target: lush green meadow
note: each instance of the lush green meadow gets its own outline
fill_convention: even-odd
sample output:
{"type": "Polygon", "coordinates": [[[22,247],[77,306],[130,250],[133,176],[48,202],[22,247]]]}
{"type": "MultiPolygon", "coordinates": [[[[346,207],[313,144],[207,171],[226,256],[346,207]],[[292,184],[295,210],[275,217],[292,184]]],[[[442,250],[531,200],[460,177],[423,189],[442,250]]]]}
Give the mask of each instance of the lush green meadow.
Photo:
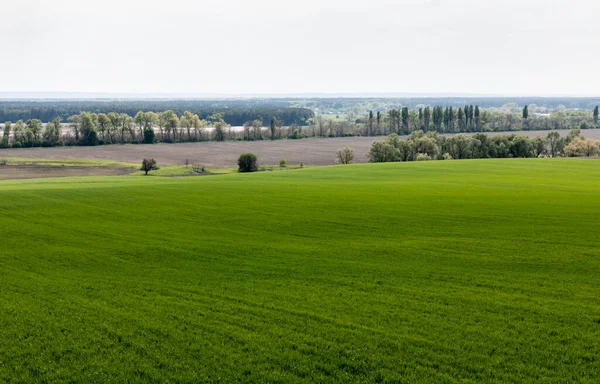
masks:
{"type": "Polygon", "coordinates": [[[134,176],[0,181],[0,382],[238,382],[498,382],[599,383],[600,374],[600,162],[595,160],[551,159],[502,160],[483,160],[372,164],[203,177],[169,178],[134,176]]]}

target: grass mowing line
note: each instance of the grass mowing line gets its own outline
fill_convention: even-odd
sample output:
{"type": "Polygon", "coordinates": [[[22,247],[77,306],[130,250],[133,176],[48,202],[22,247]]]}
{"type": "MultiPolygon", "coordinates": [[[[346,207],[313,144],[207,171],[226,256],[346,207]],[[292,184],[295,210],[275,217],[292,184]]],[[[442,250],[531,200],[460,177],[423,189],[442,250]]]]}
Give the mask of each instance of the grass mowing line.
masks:
{"type": "Polygon", "coordinates": [[[307,169],[301,172],[267,172],[227,175],[217,178],[187,177],[104,177],[0,182],[0,231],[4,232],[0,255],[0,341],[0,380],[42,381],[217,382],[347,382],[400,381],[427,382],[595,382],[600,373],[597,357],[600,353],[600,254],[596,240],[600,217],[600,162],[575,159],[510,159],[342,166],[307,169]]]}

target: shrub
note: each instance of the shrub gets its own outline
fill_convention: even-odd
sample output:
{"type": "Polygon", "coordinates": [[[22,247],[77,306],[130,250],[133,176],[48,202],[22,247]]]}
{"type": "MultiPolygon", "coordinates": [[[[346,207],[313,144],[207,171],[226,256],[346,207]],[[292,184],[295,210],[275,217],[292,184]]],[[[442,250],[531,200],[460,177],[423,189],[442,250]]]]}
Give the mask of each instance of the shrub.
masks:
{"type": "Polygon", "coordinates": [[[143,159],[142,164],[140,170],[145,172],[145,176],[146,175],[152,170],[158,170],[159,168],[155,160],[156,159],[150,158],[152,159],[143,159]]]}
{"type": "Polygon", "coordinates": [[[279,163],[280,167],[282,168],[286,167],[287,163],[286,159],[284,158],[282,158],[279,163]]]}
{"type": "Polygon", "coordinates": [[[304,167],[304,163],[301,161],[299,165],[301,169],[302,168],[304,167]]]}
{"type": "Polygon", "coordinates": [[[443,160],[453,160],[452,154],[451,156],[450,154],[446,152],[446,153],[443,154],[443,160]]]}
{"type": "Polygon", "coordinates": [[[258,169],[258,163],[256,155],[252,153],[244,153],[239,156],[238,161],[239,172],[256,172],[258,169]]]}
{"type": "Polygon", "coordinates": [[[354,158],[354,151],[353,149],[349,147],[344,147],[346,148],[337,150],[337,159],[340,164],[350,164],[354,158]]]}
{"type": "Polygon", "coordinates": [[[13,143],[11,147],[14,148],[21,148],[22,146],[21,142],[17,141],[13,143]]]}
{"type": "Polygon", "coordinates": [[[426,161],[431,160],[431,157],[426,153],[418,153],[416,157],[416,161],[426,161]]]}
{"type": "Polygon", "coordinates": [[[193,166],[192,164],[192,171],[195,173],[204,173],[205,171],[205,167],[201,165],[194,164],[193,166]]]}
{"type": "Polygon", "coordinates": [[[0,159],[0,166],[3,166],[7,164],[7,160],[5,159],[0,159]]]}

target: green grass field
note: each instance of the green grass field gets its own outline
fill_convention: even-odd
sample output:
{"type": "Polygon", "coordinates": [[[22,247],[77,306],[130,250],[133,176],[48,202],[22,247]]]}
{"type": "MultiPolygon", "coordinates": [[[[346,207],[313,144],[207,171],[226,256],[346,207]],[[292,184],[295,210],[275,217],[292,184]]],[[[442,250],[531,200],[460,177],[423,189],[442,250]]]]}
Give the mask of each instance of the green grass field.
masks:
{"type": "Polygon", "coordinates": [[[446,161],[345,166],[193,178],[132,177],[76,178],[0,182],[0,382],[324,382],[481,383],[492,382],[599,383],[600,371],[600,161],[562,159],[446,161]]]}

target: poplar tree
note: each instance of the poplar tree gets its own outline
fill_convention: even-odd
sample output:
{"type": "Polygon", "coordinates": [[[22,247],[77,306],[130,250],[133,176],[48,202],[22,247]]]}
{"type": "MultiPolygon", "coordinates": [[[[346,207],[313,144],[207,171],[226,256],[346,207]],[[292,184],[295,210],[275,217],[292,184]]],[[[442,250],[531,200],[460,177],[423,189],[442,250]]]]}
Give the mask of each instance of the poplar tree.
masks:
{"type": "Polygon", "coordinates": [[[596,106],[593,111],[593,120],[594,124],[598,124],[599,116],[599,106],[596,106]]]}
{"type": "Polygon", "coordinates": [[[409,111],[408,107],[403,107],[402,110],[401,114],[402,120],[403,129],[407,132],[409,131],[409,111]]]}
{"type": "Polygon", "coordinates": [[[271,136],[271,140],[275,140],[276,128],[275,118],[273,118],[271,119],[270,128],[271,136]]]}

